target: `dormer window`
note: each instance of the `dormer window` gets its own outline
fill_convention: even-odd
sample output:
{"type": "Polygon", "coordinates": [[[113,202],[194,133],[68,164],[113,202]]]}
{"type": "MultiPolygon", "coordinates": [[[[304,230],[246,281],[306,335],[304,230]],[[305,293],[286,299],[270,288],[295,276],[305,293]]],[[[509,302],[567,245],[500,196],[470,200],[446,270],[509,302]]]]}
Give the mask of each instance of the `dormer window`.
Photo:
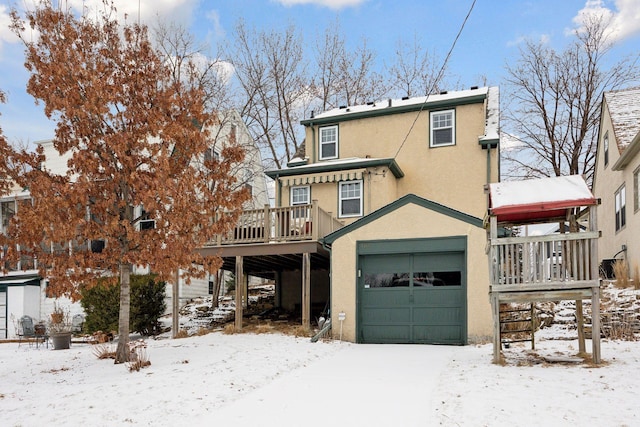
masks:
{"type": "Polygon", "coordinates": [[[319,128],[320,152],[320,160],[334,159],[338,157],[338,125],[333,125],[319,128]]]}
{"type": "Polygon", "coordinates": [[[435,147],[455,145],[455,110],[447,110],[443,111],[430,112],[430,120],[431,132],[430,147],[435,147]]]}
{"type": "Polygon", "coordinates": [[[214,160],[219,163],[220,157],[219,153],[213,148],[211,147],[204,152],[204,158],[205,162],[211,161],[214,160]]]}

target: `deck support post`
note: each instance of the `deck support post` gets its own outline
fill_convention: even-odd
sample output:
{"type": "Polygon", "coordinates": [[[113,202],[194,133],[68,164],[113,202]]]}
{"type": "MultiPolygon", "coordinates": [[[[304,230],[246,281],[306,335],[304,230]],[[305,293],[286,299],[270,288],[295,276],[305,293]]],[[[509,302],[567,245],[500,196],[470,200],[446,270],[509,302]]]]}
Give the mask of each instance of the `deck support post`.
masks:
{"type": "Polygon", "coordinates": [[[600,322],[601,324],[600,315],[600,297],[599,293],[600,291],[599,286],[592,288],[592,303],[591,301],[592,309],[592,353],[593,361],[596,365],[601,363],[600,335],[600,322]]]}
{"type": "Polygon", "coordinates": [[[492,314],[494,326],[493,337],[493,362],[497,364],[500,362],[501,343],[500,322],[500,305],[498,295],[498,293],[491,292],[490,295],[492,314]]]}
{"type": "Polygon", "coordinates": [[[577,327],[578,339],[579,353],[583,355],[586,351],[585,342],[584,321],[583,308],[583,304],[582,300],[575,300],[576,308],[576,315],[577,327]]]}
{"type": "Polygon", "coordinates": [[[303,328],[309,330],[310,328],[311,307],[310,288],[310,252],[304,252],[302,258],[302,324],[303,328]]]}
{"type": "Polygon", "coordinates": [[[243,302],[244,284],[245,280],[243,268],[243,256],[236,256],[235,267],[235,277],[236,281],[235,288],[235,330],[238,331],[242,330],[243,324],[243,302]]]}

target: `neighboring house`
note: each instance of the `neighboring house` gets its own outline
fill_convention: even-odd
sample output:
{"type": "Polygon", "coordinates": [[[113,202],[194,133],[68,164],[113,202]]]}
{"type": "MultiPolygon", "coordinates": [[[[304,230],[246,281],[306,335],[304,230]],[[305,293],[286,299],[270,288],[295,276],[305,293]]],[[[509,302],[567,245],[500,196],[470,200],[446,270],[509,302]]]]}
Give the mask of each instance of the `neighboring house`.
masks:
{"type": "MultiPolygon", "coordinates": [[[[624,259],[632,272],[640,263],[640,184],[639,180],[640,168],[640,107],[640,87],[609,92],[603,94],[593,187],[593,194],[602,201],[598,209],[598,226],[602,233],[599,243],[599,256],[601,260],[624,259]]],[[[611,266],[611,261],[603,263],[604,267],[611,266]]]]}
{"type": "MultiPolygon", "coordinates": [[[[32,258],[26,258],[18,265],[6,265],[8,273],[3,275],[0,269],[0,339],[15,337],[14,321],[26,314],[37,320],[46,319],[53,310],[54,300],[70,310],[70,316],[82,312],[82,308],[79,303],[73,303],[65,298],[58,300],[46,297],[46,280],[42,279],[32,258]]],[[[238,180],[238,185],[250,187],[252,197],[245,205],[245,209],[262,208],[269,203],[266,180],[260,152],[250,135],[239,114],[233,110],[219,115],[219,123],[211,128],[211,144],[210,151],[206,156],[219,156],[222,150],[231,138],[236,139],[245,149],[245,159],[234,173],[238,180]]],[[[19,209],[21,201],[30,200],[29,192],[16,188],[11,195],[0,197],[0,232],[4,233],[11,217],[19,209]]],[[[43,166],[53,174],[66,174],[69,155],[60,156],[55,149],[51,140],[37,142],[43,149],[47,160],[43,166]]],[[[194,279],[188,286],[180,280],[179,295],[181,300],[206,295],[211,292],[212,277],[203,279],[194,279]]],[[[172,284],[167,285],[167,308],[171,308],[172,284]]],[[[134,267],[134,273],[143,274],[148,272],[147,268],[134,267]]],[[[139,227],[152,227],[153,220],[146,221],[142,220],[139,227]]],[[[137,207],[137,214],[141,214],[141,208],[137,207]]],[[[0,248],[0,261],[4,249],[0,248]]],[[[197,162],[205,159],[192,159],[197,162]]]]}
{"type": "MultiPolygon", "coordinates": [[[[298,311],[305,327],[314,319],[330,310],[334,337],[354,342],[435,343],[462,344],[487,339],[492,334],[492,316],[488,298],[489,278],[484,220],[488,207],[487,184],[499,181],[499,90],[492,87],[343,107],[321,113],[301,122],[305,127],[305,156],[290,162],[286,168],[268,171],[267,175],[275,180],[275,208],[261,212],[246,212],[235,234],[201,252],[222,254],[225,269],[234,270],[241,281],[247,274],[276,279],[276,302],[284,308],[298,311]],[[242,232],[248,239],[233,238],[242,232]]],[[[241,311],[236,316],[236,326],[242,326],[241,311]]]]}

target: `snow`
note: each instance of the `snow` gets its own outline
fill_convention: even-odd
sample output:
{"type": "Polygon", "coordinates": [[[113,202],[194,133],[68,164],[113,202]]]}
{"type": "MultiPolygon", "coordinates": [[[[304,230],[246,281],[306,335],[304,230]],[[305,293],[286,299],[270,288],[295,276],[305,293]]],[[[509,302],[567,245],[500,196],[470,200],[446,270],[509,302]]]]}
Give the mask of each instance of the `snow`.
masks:
{"type": "Polygon", "coordinates": [[[604,96],[607,103],[617,142],[621,153],[631,143],[634,138],[640,131],[640,87],[637,87],[618,91],[606,92],[604,96]]]}
{"type": "Polygon", "coordinates": [[[191,338],[147,340],[147,352],[151,365],[137,372],[95,357],[93,345],[73,344],[70,350],[57,350],[14,343],[0,344],[0,411],[4,426],[37,426],[45,424],[64,426],[152,425],[156,426],[201,425],[265,426],[390,425],[404,426],[443,425],[475,426],[566,425],[631,426],[640,424],[635,391],[640,380],[640,342],[602,340],[603,363],[599,368],[587,362],[574,363],[578,345],[575,339],[537,339],[535,352],[526,345],[514,345],[506,351],[505,365],[493,365],[491,344],[463,346],[401,345],[361,345],[335,341],[312,343],[308,339],[278,334],[225,334],[217,332],[191,338]]]}
{"type": "Polygon", "coordinates": [[[594,197],[582,177],[578,175],[565,176],[533,179],[519,181],[508,181],[489,184],[490,189],[492,209],[497,209],[510,206],[527,205],[568,201],[573,201],[592,200],[594,197]]]}
{"type": "Polygon", "coordinates": [[[380,111],[389,108],[402,107],[406,106],[426,104],[426,108],[431,103],[438,103],[482,95],[486,95],[490,89],[486,87],[481,88],[457,91],[450,91],[446,93],[402,99],[384,100],[362,105],[349,106],[345,108],[335,108],[316,115],[314,119],[307,119],[311,121],[324,118],[347,116],[353,113],[357,113],[373,111],[380,111]]]}

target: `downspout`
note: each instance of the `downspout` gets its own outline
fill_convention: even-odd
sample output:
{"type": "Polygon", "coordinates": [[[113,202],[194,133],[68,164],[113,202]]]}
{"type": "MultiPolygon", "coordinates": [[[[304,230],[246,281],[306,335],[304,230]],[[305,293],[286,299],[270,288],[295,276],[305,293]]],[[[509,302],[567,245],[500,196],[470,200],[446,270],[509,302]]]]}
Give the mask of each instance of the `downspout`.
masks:
{"type": "Polygon", "coordinates": [[[315,142],[315,127],[312,122],[311,124],[310,122],[311,132],[312,130],[311,147],[311,163],[315,163],[316,159],[315,142]]]}
{"type": "Polygon", "coordinates": [[[319,241],[323,248],[329,252],[329,257],[330,261],[329,270],[330,285],[329,290],[329,305],[328,318],[323,328],[316,335],[311,338],[311,342],[316,342],[323,336],[332,328],[332,324],[331,320],[332,316],[331,306],[332,302],[332,275],[331,271],[332,265],[331,261],[332,257],[331,252],[331,247],[327,245],[324,239],[320,239],[319,241]]]}

